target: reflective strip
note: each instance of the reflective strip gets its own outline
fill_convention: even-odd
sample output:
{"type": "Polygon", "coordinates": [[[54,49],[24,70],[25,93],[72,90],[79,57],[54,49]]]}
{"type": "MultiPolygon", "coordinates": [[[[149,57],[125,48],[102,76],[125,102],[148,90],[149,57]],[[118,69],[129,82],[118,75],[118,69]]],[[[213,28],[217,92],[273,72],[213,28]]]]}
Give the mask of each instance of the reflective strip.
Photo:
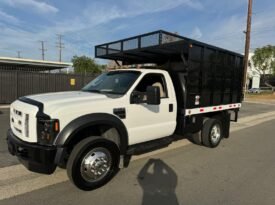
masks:
{"type": "Polygon", "coordinates": [[[241,107],[241,103],[237,103],[235,104],[219,105],[218,106],[204,107],[190,109],[186,109],[185,115],[188,116],[197,114],[213,112],[224,110],[234,109],[239,108],[241,107]]]}

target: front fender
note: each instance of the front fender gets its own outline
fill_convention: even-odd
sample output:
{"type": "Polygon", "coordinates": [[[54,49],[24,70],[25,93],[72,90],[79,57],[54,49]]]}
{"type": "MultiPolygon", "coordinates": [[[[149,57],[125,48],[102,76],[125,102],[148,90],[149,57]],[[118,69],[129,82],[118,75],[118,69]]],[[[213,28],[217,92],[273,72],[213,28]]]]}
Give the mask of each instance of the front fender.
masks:
{"type": "Polygon", "coordinates": [[[81,130],[94,125],[103,125],[101,124],[107,125],[114,126],[112,127],[116,128],[120,136],[120,146],[121,144],[120,150],[122,154],[126,153],[126,152],[128,145],[128,133],[126,128],[122,121],[118,118],[110,114],[102,113],[94,113],[96,114],[91,114],[85,115],[75,119],[65,126],[59,134],[53,144],[59,147],[65,147],[76,134],[81,130]]]}

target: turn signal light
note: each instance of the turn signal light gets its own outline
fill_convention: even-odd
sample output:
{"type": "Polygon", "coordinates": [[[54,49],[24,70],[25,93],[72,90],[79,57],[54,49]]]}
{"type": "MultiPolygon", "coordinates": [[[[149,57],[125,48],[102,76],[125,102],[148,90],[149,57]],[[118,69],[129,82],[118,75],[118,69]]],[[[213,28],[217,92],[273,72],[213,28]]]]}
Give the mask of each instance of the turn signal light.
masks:
{"type": "Polygon", "coordinates": [[[37,133],[38,139],[38,143],[44,145],[50,145],[54,142],[55,138],[59,132],[60,127],[59,124],[59,120],[55,119],[38,119],[38,128],[37,133]]]}
{"type": "Polygon", "coordinates": [[[56,121],[55,120],[54,127],[55,132],[59,132],[59,123],[60,122],[56,121]]]}

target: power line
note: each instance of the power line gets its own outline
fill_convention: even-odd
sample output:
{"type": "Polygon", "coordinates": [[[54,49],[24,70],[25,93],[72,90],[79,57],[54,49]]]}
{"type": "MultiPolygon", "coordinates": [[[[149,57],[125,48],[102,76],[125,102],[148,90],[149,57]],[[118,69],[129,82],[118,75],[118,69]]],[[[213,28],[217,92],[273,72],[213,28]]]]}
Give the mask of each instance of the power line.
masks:
{"type": "Polygon", "coordinates": [[[41,44],[41,48],[40,48],[42,56],[42,60],[45,60],[45,51],[47,51],[47,49],[45,49],[44,45],[45,41],[41,41],[43,40],[39,41],[41,44]]]}
{"type": "Polygon", "coordinates": [[[56,47],[58,48],[59,52],[59,62],[63,61],[62,60],[62,49],[65,48],[64,45],[64,43],[62,43],[62,37],[64,37],[64,36],[60,34],[56,34],[58,39],[58,41],[56,43],[56,47]]]}
{"type": "Polygon", "coordinates": [[[253,36],[261,34],[266,34],[264,33],[270,32],[275,30],[275,27],[271,28],[268,28],[253,32],[252,31],[253,36]]]}
{"type": "MultiPolygon", "coordinates": [[[[268,32],[272,32],[275,31],[275,27],[265,26],[267,27],[263,27],[259,29],[253,30],[252,28],[251,33],[251,35],[254,37],[260,35],[268,34],[268,32]]],[[[220,41],[227,39],[231,39],[242,38],[242,36],[240,34],[244,33],[242,32],[238,32],[240,33],[236,33],[232,35],[226,35],[225,33],[224,37],[216,38],[211,38],[211,40],[220,41]]]]}
{"type": "MultiPolygon", "coordinates": [[[[218,37],[212,37],[209,39],[213,40],[216,40],[221,41],[219,40],[230,39],[238,37],[236,36],[244,33],[240,30],[235,32],[229,33],[225,33],[223,36],[222,34],[217,36],[218,37]]],[[[275,28],[275,27],[269,26],[265,26],[257,29],[251,29],[251,34],[256,34],[268,31],[273,31],[275,28]]]]}

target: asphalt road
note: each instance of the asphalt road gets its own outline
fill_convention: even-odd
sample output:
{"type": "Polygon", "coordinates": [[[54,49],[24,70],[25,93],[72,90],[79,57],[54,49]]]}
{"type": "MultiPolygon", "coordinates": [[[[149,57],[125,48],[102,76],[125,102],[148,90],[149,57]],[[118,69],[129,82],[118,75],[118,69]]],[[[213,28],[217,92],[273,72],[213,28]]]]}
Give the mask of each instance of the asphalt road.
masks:
{"type": "Polygon", "coordinates": [[[266,104],[248,103],[242,103],[242,106],[239,113],[239,117],[245,117],[259,114],[264,113],[270,112],[275,110],[275,103],[273,104],[266,104]]]}
{"type": "Polygon", "coordinates": [[[3,167],[10,166],[16,164],[18,164],[18,160],[10,155],[8,152],[8,150],[6,142],[6,134],[9,127],[9,109],[0,109],[0,168],[3,167]]]}
{"type": "Polygon", "coordinates": [[[241,204],[267,204],[273,205],[275,200],[275,140],[274,136],[275,106],[250,103],[243,103],[239,123],[232,123],[232,130],[230,139],[223,140],[220,146],[214,150],[191,144],[186,140],[181,140],[185,146],[176,146],[153,155],[153,153],[131,162],[129,167],[120,171],[118,175],[109,183],[100,189],[89,192],[84,192],[75,188],[68,180],[64,170],[57,170],[54,175],[47,176],[29,172],[23,166],[19,165],[17,159],[8,154],[5,139],[9,116],[8,110],[1,110],[0,121],[0,205],[29,204],[59,204],[63,205],[74,204],[148,204],[152,205],[157,204],[241,204]]]}
{"type": "MultiPolygon", "coordinates": [[[[206,205],[221,204],[256,204],[254,205],[262,204],[273,205],[275,200],[275,148],[274,127],[275,119],[247,129],[243,129],[232,133],[230,139],[224,140],[218,148],[214,149],[210,149],[203,147],[190,144],[186,146],[132,162],[128,168],[120,171],[118,175],[108,184],[100,189],[89,192],[84,192],[76,189],[71,183],[67,181],[50,186],[28,193],[4,200],[0,201],[0,205],[29,204],[61,205],[80,204],[126,204],[141,205],[167,204],[171,205],[178,204],[202,204],[206,205]]],[[[31,186],[36,184],[28,184],[31,186]]]]}
{"type": "MultiPolygon", "coordinates": [[[[19,163],[17,159],[9,154],[7,149],[6,140],[6,132],[9,127],[9,109],[0,109],[0,168],[9,166],[14,165],[19,163]]],[[[267,113],[271,111],[275,111],[275,104],[273,105],[260,104],[250,103],[242,103],[242,107],[238,117],[242,118],[246,117],[263,113],[267,113]]]]}

